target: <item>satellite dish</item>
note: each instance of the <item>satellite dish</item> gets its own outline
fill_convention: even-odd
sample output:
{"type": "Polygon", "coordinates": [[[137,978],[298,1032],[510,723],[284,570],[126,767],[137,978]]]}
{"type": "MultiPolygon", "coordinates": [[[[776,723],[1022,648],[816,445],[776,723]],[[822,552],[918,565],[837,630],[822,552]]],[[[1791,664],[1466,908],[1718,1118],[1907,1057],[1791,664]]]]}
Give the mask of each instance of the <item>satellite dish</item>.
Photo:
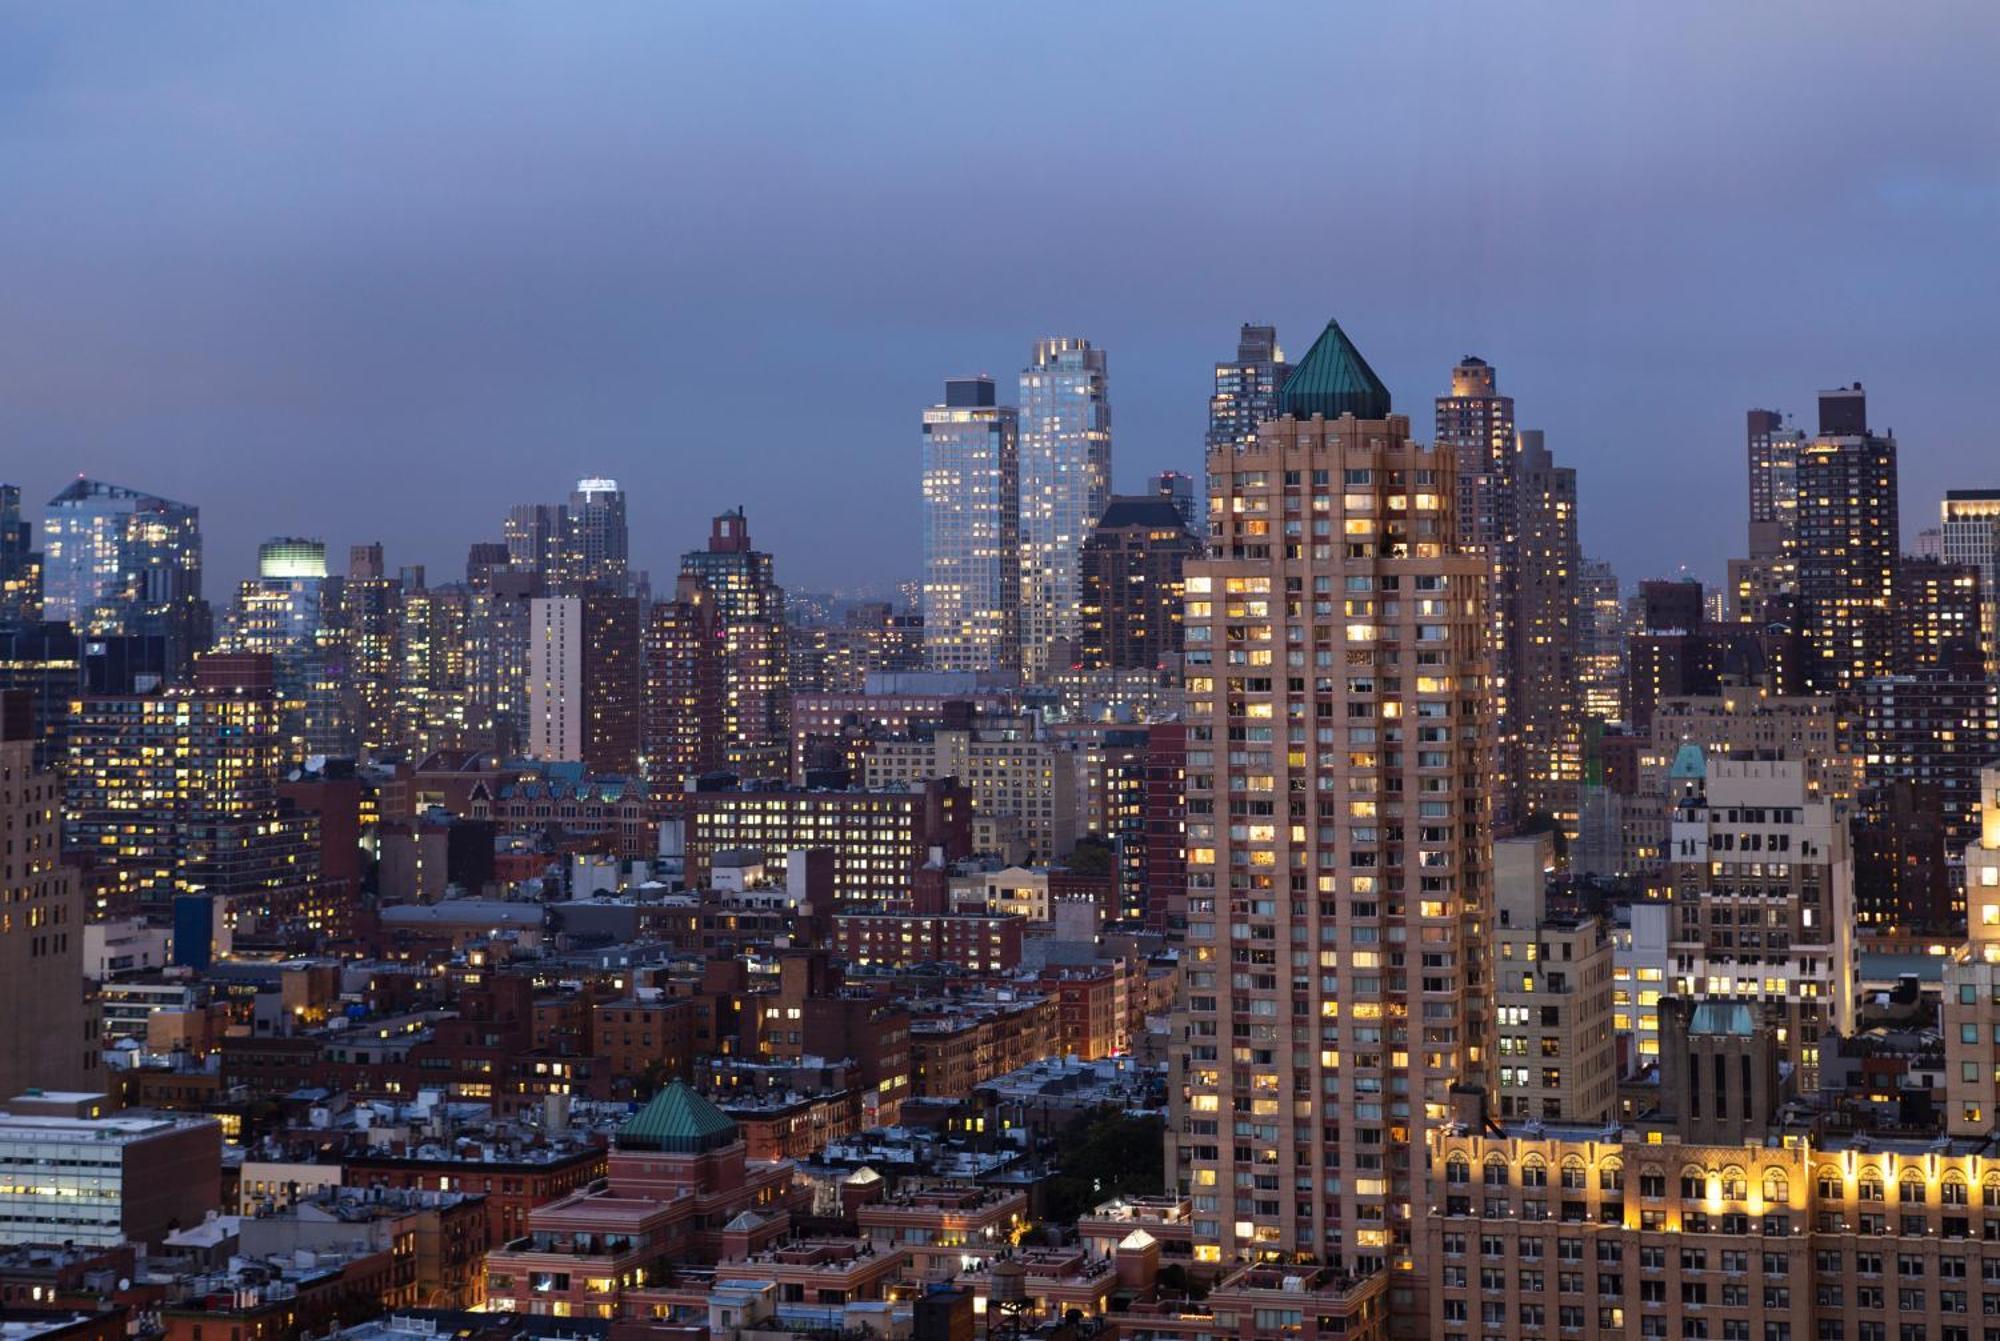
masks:
{"type": "Polygon", "coordinates": [[[131,1290],[131,1282],[129,1278],[121,1278],[118,1284],[118,1289],[122,1292],[131,1290]]]}

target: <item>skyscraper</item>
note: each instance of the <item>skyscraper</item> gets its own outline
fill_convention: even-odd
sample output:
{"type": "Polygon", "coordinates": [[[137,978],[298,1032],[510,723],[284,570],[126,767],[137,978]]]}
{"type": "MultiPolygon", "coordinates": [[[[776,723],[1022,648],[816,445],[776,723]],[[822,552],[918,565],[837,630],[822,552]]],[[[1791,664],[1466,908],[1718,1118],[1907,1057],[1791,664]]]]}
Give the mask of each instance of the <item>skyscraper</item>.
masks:
{"type": "Polygon", "coordinates": [[[1018,671],[1020,663],[1021,511],[1018,413],[997,403],[994,381],[984,376],[948,379],[944,401],[923,413],[924,574],[922,604],[926,656],[935,669],[951,671],[1018,671]]]}
{"type": "Polygon", "coordinates": [[[1538,430],[1516,430],[1514,401],[1498,392],[1496,370],[1482,359],[1467,355],[1452,371],[1450,394],[1436,400],[1436,442],[1454,451],[1457,543],[1487,560],[1488,660],[1496,743],[1495,832],[1509,832],[1531,814],[1551,814],[1569,823],[1575,816],[1575,788],[1581,774],[1581,715],[1576,682],[1578,548],[1575,471],[1555,464],[1538,430]]]}
{"type": "Polygon", "coordinates": [[[1076,660],[1085,668],[1155,668],[1182,651],[1184,565],[1201,552],[1171,500],[1157,496],[1114,497],[1083,547],[1081,558],[1083,610],[1076,660]]]}
{"type": "Polygon", "coordinates": [[[1451,1085],[1490,1080],[1490,830],[1483,771],[1491,746],[1479,600],[1485,561],[1458,549],[1452,451],[1411,442],[1407,417],[1391,414],[1389,392],[1332,322],[1285,384],[1277,419],[1260,426],[1255,445],[1216,447],[1206,458],[1216,529],[1206,557],[1187,564],[1187,929],[1169,1141],[1169,1175],[1191,1196],[1197,1261],[1301,1254],[1366,1277],[1408,1263],[1414,1144],[1446,1116],[1451,1085]],[[1289,518],[1318,522],[1311,534],[1283,530],[1289,518]]]}
{"type": "Polygon", "coordinates": [[[12,485],[0,485],[0,627],[19,627],[42,619],[42,555],[33,549],[31,525],[21,518],[19,487],[12,485]]]}
{"type": "Polygon", "coordinates": [[[401,638],[401,582],[386,574],[383,548],[380,542],[351,546],[348,577],[341,590],[342,637],[346,647],[347,669],[343,692],[343,713],[353,733],[357,751],[368,755],[397,745],[396,697],[402,669],[401,638]]]}
{"type": "Polygon", "coordinates": [[[724,645],[724,754],[731,766],[766,777],[784,777],[789,763],[787,656],[784,591],[775,583],[772,554],[753,549],[745,515],[740,507],[714,517],[708,547],[683,554],[680,574],[698,579],[712,594],[724,645]]]}
{"type": "Polygon", "coordinates": [[[594,593],[577,596],[536,598],[532,601],[529,688],[529,756],[540,760],[580,763],[592,774],[630,776],[638,773],[642,690],[638,602],[634,598],[594,593]]]}
{"type": "Polygon", "coordinates": [[[351,753],[355,744],[342,700],[347,673],[346,641],[340,609],[340,579],[328,577],[324,541],[280,536],[260,545],[258,576],[241,583],[219,643],[220,650],[270,655],[291,759],[297,760],[313,754],[340,755],[351,753]]]}
{"type": "Polygon", "coordinates": [[[1235,360],[1214,364],[1214,389],[1209,400],[1209,426],[1205,445],[1211,451],[1226,445],[1246,446],[1254,443],[1257,425],[1277,415],[1277,398],[1290,371],[1273,326],[1245,324],[1241,327],[1235,360]]]}
{"type": "Polygon", "coordinates": [[[646,774],[662,794],[682,789],[687,778],[722,769],[726,759],[725,693],[728,649],[714,595],[700,578],[685,574],[678,579],[674,598],[653,605],[645,637],[645,706],[643,750],[646,774]]]}
{"type": "Polygon", "coordinates": [[[1021,627],[1024,671],[1038,677],[1050,664],[1052,640],[1074,642],[1080,626],[1081,593],[1078,564],[1082,543],[1107,504],[1110,490],[1112,441],[1106,354],[1085,340],[1066,337],[1037,340],[1029,365],[1020,373],[1021,627]]]}
{"type": "Polygon", "coordinates": [[[614,478],[583,478],[572,493],[566,512],[563,543],[565,572],[571,584],[620,595],[627,594],[630,580],[626,497],[614,478]]]}
{"type": "Polygon", "coordinates": [[[1577,598],[1579,631],[1578,654],[1578,683],[1584,718],[1615,722],[1623,719],[1623,691],[1626,669],[1626,634],[1619,580],[1608,561],[1585,559],[1580,563],[1577,598]]]}
{"type": "Polygon", "coordinates": [[[2000,661],[2000,489],[1949,490],[1942,501],[1939,543],[1941,555],[1948,563],[1977,566],[1980,578],[1982,650],[1990,668],[2000,661]]]}
{"type": "Polygon", "coordinates": [[[1512,716],[1502,727],[1503,748],[1512,751],[1502,770],[1516,781],[1517,815],[1554,815],[1566,825],[1574,822],[1582,764],[1582,721],[1578,674],[1580,634],[1577,617],[1578,578],[1581,559],[1578,537],[1575,470],[1555,465],[1539,430],[1522,430],[1514,477],[1516,573],[1507,585],[1516,607],[1509,622],[1517,634],[1509,648],[1508,678],[1513,683],[1512,716]]]}
{"type": "Polygon", "coordinates": [[[1801,449],[1798,471],[1797,589],[1808,647],[1807,683],[1819,692],[1851,690],[1862,680],[1892,672],[1893,606],[1900,546],[1895,439],[1868,431],[1864,393],[1859,384],[1820,395],[1819,433],[1801,449]]]}
{"type": "Polygon", "coordinates": [[[44,619],[70,622],[83,636],[156,635],[168,639],[170,675],[184,680],[195,654],[208,646],[209,610],[201,595],[202,550],[198,508],[102,481],[79,478],[49,502],[44,519],[44,619]]]}
{"type": "Polygon", "coordinates": [[[86,1010],[82,987],[84,910],[73,870],[61,864],[58,826],[63,792],[56,774],[36,767],[34,756],[39,733],[33,720],[32,696],[24,690],[0,690],[0,818],[7,836],[0,858],[0,972],[0,1091],[12,1097],[30,1089],[82,1091],[97,1090],[97,1030],[86,1010]]]}

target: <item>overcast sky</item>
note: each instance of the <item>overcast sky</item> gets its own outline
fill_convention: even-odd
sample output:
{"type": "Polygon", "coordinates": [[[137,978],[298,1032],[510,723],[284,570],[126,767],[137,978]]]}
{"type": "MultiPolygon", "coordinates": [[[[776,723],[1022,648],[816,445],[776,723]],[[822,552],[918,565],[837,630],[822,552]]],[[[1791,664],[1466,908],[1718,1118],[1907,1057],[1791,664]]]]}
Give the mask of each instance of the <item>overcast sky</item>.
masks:
{"type": "Polygon", "coordinates": [[[1245,320],[1273,321],[1295,355],[1336,315],[1427,437],[1431,403],[1459,355],[1480,353],[1581,482],[1584,543],[1631,581],[1688,564],[1713,577],[1744,544],[1743,410],[1761,404],[1809,416],[1817,389],[1862,378],[1876,425],[1900,437],[1905,534],[1932,522],[1944,487],[2000,485],[1994,425],[2000,345],[2000,4],[1968,3],[1180,4],[1171,3],[103,4],[64,0],[0,8],[0,473],[39,503],[81,472],[198,503],[209,540],[208,595],[220,602],[272,533],[386,542],[390,559],[450,577],[511,503],[563,497],[578,474],[615,474],[630,495],[635,560],[664,575],[720,508],[742,503],[787,586],[883,584],[917,573],[919,414],[951,373],[989,370],[1008,388],[1037,334],[1081,334],[1109,349],[1118,487],[1167,466],[1198,474],[1210,369],[1245,320]]]}

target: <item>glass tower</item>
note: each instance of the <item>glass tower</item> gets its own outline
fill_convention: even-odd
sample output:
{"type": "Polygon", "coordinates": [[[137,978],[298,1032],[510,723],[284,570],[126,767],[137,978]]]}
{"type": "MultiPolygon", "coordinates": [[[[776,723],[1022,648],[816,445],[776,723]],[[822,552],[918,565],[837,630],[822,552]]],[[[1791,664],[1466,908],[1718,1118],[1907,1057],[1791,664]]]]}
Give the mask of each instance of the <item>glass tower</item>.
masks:
{"type": "Polygon", "coordinates": [[[44,515],[44,618],[68,622],[84,636],[155,635],[167,638],[169,678],[184,679],[195,655],[207,644],[208,609],[201,596],[202,549],[198,508],[102,481],[80,478],[50,501],[44,515]]]}
{"type": "Polygon", "coordinates": [[[1020,519],[1019,426],[1016,409],[998,406],[994,381],[984,376],[948,380],[945,400],[923,413],[924,576],[922,599],[926,656],[935,669],[950,671],[1018,671],[1020,647],[1020,519]]]}
{"type": "Polygon", "coordinates": [[[1033,676],[1048,668],[1053,640],[1075,641],[1081,621],[1080,550],[1094,524],[1109,502],[1111,468],[1111,424],[1106,353],[1082,339],[1065,337],[1037,341],[1030,364],[1020,374],[1020,464],[1021,632],[1024,669],[1033,676]]]}

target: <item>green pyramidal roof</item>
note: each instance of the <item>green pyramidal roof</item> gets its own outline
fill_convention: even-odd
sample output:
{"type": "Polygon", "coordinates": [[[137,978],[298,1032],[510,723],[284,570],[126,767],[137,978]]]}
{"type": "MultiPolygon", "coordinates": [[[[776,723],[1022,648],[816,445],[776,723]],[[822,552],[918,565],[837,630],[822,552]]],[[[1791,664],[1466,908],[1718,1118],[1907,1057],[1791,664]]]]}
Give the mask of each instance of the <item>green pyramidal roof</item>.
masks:
{"type": "Polygon", "coordinates": [[[698,1154],[734,1143],[738,1138],[738,1126],[710,1102],[678,1079],[659,1092],[647,1105],[617,1130],[616,1144],[619,1149],[688,1154],[698,1154]]]}
{"type": "Polygon", "coordinates": [[[1336,322],[1331,320],[1300,363],[1291,370],[1278,399],[1278,415],[1307,419],[1316,414],[1332,419],[1350,413],[1359,419],[1383,419],[1391,412],[1390,392],[1336,322]]]}

